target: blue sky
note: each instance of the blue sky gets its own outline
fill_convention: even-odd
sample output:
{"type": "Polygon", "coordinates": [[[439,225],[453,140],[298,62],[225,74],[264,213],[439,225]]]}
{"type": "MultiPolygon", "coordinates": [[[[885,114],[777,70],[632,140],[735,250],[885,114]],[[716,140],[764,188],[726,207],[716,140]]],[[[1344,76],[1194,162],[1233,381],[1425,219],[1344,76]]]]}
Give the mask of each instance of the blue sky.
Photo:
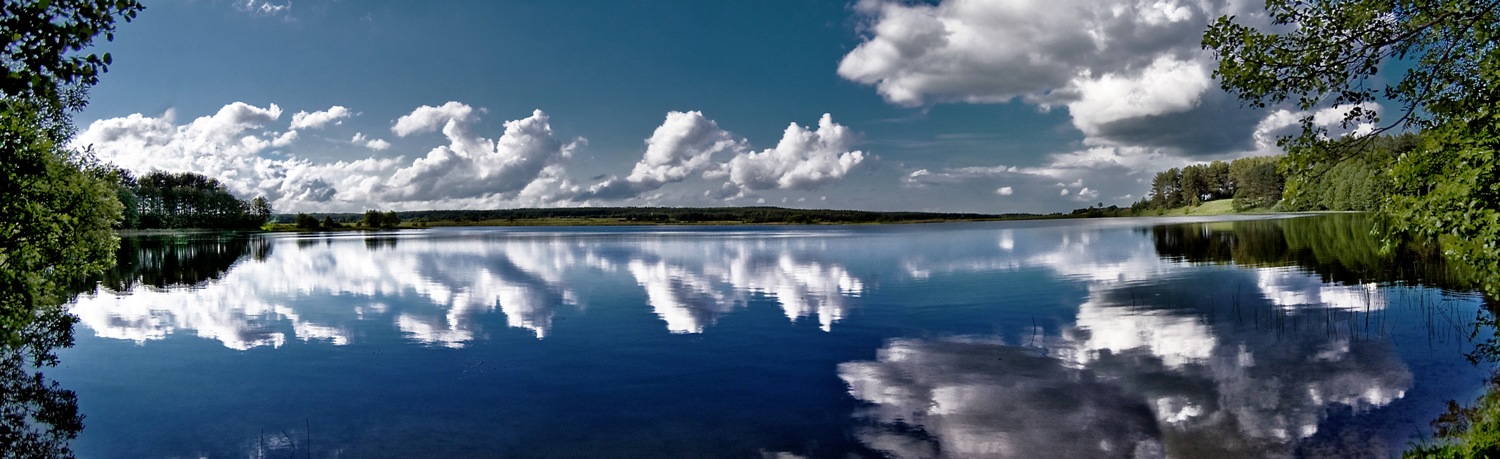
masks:
{"type": "Polygon", "coordinates": [[[1211,79],[1212,56],[1197,45],[1206,22],[1226,13],[1257,21],[1258,3],[1172,0],[1109,3],[1090,0],[947,0],[925,3],[793,0],[758,2],[655,1],[439,2],[201,0],[154,2],[103,48],[116,62],[93,90],[75,145],[91,145],[100,157],[141,173],[154,169],[199,172],[220,178],[242,197],[268,196],[279,212],[628,205],[707,206],[767,204],[793,207],[990,212],[1051,212],[1100,203],[1126,205],[1139,198],[1154,171],[1189,163],[1275,152],[1273,139],[1303,114],[1282,109],[1246,110],[1211,79]]]}

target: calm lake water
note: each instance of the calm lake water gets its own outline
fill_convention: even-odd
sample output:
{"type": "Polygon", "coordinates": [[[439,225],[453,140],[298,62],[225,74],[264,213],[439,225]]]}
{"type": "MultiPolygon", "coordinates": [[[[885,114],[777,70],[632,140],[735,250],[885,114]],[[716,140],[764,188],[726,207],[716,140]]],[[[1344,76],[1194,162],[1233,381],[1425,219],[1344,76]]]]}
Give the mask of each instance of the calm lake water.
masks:
{"type": "Polygon", "coordinates": [[[1444,410],[1446,400],[1471,400],[1489,372],[1466,361],[1481,297],[1437,287],[1436,267],[1382,260],[1361,216],[1188,223],[1167,219],[1115,219],[848,227],[446,228],[401,232],[126,238],[118,268],[70,308],[80,319],[74,347],[59,351],[62,364],[46,373],[77,394],[86,427],[72,445],[81,457],[535,457],[1249,457],[1395,454],[1444,410]]]}

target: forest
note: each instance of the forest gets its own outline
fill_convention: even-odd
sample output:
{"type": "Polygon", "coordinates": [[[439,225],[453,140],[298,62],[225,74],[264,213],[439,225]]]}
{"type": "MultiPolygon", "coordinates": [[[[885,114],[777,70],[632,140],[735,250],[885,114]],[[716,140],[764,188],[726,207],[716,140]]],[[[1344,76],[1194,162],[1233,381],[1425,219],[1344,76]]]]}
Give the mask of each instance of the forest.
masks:
{"type": "Polygon", "coordinates": [[[114,178],[116,195],[123,206],[122,217],[117,224],[120,229],[173,229],[196,228],[219,229],[259,229],[272,215],[271,205],[262,196],[245,201],[235,196],[217,179],[194,173],[171,173],[154,171],[136,179],[129,171],[114,169],[108,173],[114,178]]]}
{"type": "Polygon", "coordinates": [[[1399,156],[1416,149],[1420,139],[1417,134],[1406,133],[1398,135],[1382,135],[1370,137],[1359,145],[1361,152],[1324,163],[1305,166],[1308,170],[1289,171],[1284,155],[1250,157],[1168,169],[1155,175],[1145,197],[1131,206],[1132,213],[1139,214],[1200,204],[1204,202],[1222,199],[1233,199],[1233,208],[1238,211],[1261,209],[1292,212],[1315,211],[1377,211],[1393,189],[1393,180],[1388,172],[1399,156]]]}

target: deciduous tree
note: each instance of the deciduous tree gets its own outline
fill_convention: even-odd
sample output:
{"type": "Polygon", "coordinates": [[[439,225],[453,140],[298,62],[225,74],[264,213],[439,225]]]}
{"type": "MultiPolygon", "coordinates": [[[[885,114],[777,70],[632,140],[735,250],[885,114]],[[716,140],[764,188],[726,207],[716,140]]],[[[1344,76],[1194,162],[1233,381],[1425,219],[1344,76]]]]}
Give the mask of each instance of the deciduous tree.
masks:
{"type": "Polygon", "coordinates": [[[1500,0],[1267,0],[1268,25],[1265,29],[1222,16],[1207,29],[1202,44],[1220,57],[1216,74],[1225,88],[1256,108],[1289,104],[1306,112],[1300,133],[1279,140],[1289,154],[1286,166],[1295,180],[1326,173],[1337,163],[1366,150],[1371,134],[1337,138],[1333,129],[1313,118],[1314,109],[1335,106],[1347,109],[1338,127],[1372,134],[1394,129],[1422,130],[1424,142],[1414,151],[1399,157],[1390,171],[1394,192],[1381,208],[1388,226],[1388,247],[1407,237],[1438,239],[1451,259],[1477,268],[1490,294],[1500,293],[1500,197],[1500,82],[1500,0]],[[1386,99],[1398,106],[1394,116],[1383,116],[1374,104],[1386,99]]]}

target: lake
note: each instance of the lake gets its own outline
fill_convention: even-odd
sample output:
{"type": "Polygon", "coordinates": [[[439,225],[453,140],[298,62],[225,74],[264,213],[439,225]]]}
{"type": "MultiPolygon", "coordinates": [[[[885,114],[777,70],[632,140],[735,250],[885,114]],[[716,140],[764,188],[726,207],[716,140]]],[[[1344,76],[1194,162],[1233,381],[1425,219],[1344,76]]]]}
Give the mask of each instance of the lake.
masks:
{"type": "Polygon", "coordinates": [[[69,307],[78,318],[75,346],[58,352],[62,364],[45,372],[75,394],[86,426],[71,446],[82,457],[336,457],[1163,457],[1385,456],[1397,453],[1446,409],[1448,399],[1472,400],[1490,373],[1464,357],[1494,330],[1472,326],[1485,301],[1474,293],[1449,288],[1438,264],[1380,257],[1366,216],[1342,215],[1297,218],[1109,219],[871,226],[447,228],[412,231],[131,237],[123,239],[119,266],[69,307]]]}

